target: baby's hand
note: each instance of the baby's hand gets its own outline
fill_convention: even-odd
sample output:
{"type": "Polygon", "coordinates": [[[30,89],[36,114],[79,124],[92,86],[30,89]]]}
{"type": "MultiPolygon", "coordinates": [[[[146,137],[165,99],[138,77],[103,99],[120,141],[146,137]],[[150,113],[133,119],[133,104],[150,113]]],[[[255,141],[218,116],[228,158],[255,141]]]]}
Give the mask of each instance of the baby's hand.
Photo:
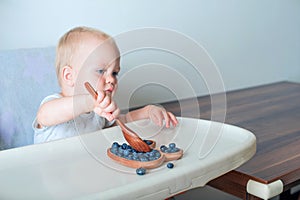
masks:
{"type": "Polygon", "coordinates": [[[98,96],[96,101],[95,102],[94,112],[98,114],[100,116],[105,118],[110,121],[117,118],[119,116],[120,112],[120,110],[115,102],[111,97],[112,96],[108,93],[106,94],[105,92],[101,91],[97,91],[98,96]]]}
{"type": "Polygon", "coordinates": [[[166,126],[168,128],[170,127],[170,123],[172,123],[173,126],[175,126],[179,123],[178,122],[176,118],[172,113],[167,111],[162,107],[157,106],[153,105],[149,105],[148,108],[148,113],[150,120],[159,126],[162,126],[163,124],[163,120],[165,120],[166,126]]]}

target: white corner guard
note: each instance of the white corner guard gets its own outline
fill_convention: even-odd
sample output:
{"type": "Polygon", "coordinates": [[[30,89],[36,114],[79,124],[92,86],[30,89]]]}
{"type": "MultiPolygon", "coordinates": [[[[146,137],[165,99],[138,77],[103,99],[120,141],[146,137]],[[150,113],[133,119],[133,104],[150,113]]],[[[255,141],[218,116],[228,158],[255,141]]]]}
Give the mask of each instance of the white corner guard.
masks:
{"type": "Polygon", "coordinates": [[[264,184],[256,181],[250,180],[249,180],[247,184],[247,191],[248,193],[258,197],[266,200],[278,195],[283,192],[283,182],[280,180],[275,181],[269,184],[264,184]]]}

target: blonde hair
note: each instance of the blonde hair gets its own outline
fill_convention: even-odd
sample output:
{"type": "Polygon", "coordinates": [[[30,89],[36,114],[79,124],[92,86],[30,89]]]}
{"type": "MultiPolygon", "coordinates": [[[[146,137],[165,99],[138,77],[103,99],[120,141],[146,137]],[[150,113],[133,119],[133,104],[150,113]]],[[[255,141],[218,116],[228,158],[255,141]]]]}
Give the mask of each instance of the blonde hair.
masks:
{"type": "Polygon", "coordinates": [[[62,68],[65,66],[71,65],[73,57],[76,53],[78,49],[78,47],[82,41],[82,36],[85,34],[89,34],[92,36],[102,39],[106,39],[111,38],[109,35],[99,30],[93,28],[81,26],[82,27],[76,27],[70,30],[62,36],[59,40],[56,50],[56,63],[55,65],[56,69],[56,73],[59,84],[60,86],[61,84],[61,78],[60,73],[62,68]]]}

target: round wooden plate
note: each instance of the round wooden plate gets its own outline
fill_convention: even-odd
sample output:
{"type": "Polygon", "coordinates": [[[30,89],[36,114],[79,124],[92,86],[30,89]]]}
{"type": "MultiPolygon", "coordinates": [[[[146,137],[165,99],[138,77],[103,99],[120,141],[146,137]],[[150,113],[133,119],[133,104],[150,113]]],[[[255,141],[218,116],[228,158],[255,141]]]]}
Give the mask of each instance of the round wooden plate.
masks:
{"type": "MultiPolygon", "coordinates": [[[[151,169],[159,167],[163,162],[175,160],[180,159],[183,155],[183,151],[181,148],[178,152],[170,153],[164,153],[159,150],[158,150],[162,156],[156,160],[143,162],[142,161],[130,160],[116,155],[111,152],[111,148],[107,149],[107,154],[110,158],[119,163],[125,166],[133,168],[138,168],[142,167],[144,168],[151,169]]],[[[153,146],[154,148],[156,144],[154,140],[151,145],[153,146]]]]}
{"type": "Polygon", "coordinates": [[[161,153],[161,157],[156,160],[144,162],[140,161],[126,159],[122,157],[120,157],[112,153],[109,148],[108,150],[107,148],[107,154],[110,158],[119,163],[125,166],[127,166],[133,168],[138,168],[143,167],[141,168],[151,169],[159,167],[165,160],[165,158],[164,154],[161,153]]]}

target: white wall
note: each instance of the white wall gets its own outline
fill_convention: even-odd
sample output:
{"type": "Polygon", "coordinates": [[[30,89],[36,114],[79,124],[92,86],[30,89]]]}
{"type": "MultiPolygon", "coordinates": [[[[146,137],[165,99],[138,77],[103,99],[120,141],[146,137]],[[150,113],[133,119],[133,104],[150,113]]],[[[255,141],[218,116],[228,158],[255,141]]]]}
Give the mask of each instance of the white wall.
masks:
{"type": "MultiPolygon", "coordinates": [[[[54,46],[61,35],[74,26],[82,25],[96,27],[114,36],[140,27],[158,27],[171,29],[179,32],[193,39],[206,49],[218,67],[224,82],[226,90],[241,88],[283,80],[291,80],[300,82],[300,2],[296,0],[285,1],[281,0],[247,0],[243,1],[235,0],[220,1],[214,0],[190,0],[186,1],[172,0],[138,0],[122,1],[112,0],[108,1],[98,0],[53,0],[49,1],[31,0],[0,0],[0,21],[1,25],[0,38],[0,49],[30,48],[37,47],[54,46]]],[[[184,65],[179,65],[180,61],[174,61],[167,64],[177,69],[186,77],[190,79],[197,95],[208,93],[204,82],[184,65]]],[[[141,91],[145,96],[139,95],[139,90],[135,94],[144,99],[137,104],[145,103],[145,99],[152,101],[163,101],[175,98],[171,91],[162,89],[160,96],[153,99],[147,90],[154,91],[149,87],[144,86],[141,91]]],[[[124,61],[124,66],[127,70],[136,65],[143,64],[144,58],[137,53],[138,56],[130,55],[124,61]]],[[[180,97],[189,97],[188,92],[180,97]]],[[[151,62],[151,57],[147,57],[147,62],[151,62]]],[[[147,56],[148,52],[142,55],[147,56]]]]}

